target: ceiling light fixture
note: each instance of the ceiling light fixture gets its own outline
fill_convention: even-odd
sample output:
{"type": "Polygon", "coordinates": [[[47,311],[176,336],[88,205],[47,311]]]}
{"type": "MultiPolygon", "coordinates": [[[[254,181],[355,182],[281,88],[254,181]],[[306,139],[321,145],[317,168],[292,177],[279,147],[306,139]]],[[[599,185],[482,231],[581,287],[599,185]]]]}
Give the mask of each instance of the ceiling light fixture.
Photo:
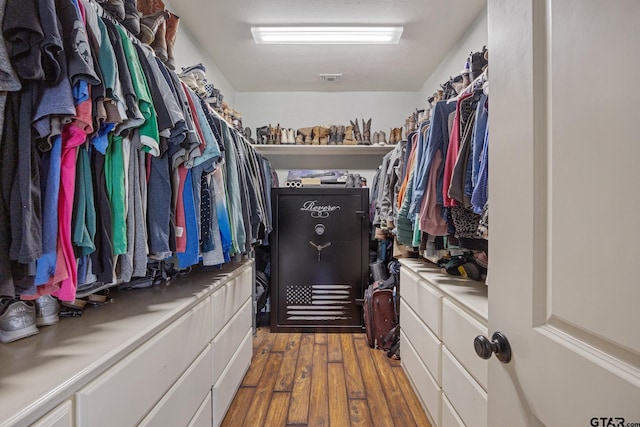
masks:
{"type": "Polygon", "coordinates": [[[397,44],[403,32],[403,27],[399,26],[374,27],[369,26],[367,27],[251,27],[251,32],[256,44],[397,44]]]}

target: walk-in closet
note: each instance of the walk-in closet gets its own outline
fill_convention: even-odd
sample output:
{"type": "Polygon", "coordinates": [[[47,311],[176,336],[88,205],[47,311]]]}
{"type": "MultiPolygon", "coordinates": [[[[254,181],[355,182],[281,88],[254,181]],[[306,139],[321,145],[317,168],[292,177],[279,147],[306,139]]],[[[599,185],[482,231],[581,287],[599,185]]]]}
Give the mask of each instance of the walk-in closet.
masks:
{"type": "Polygon", "coordinates": [[[329,426],[400,427],[607,426],[640,427],[640,281],[634,273],[639,233],[633,225],[640,209],[640,139],[638,135],[640,4],[637,0],[598,1],[520,0],[0,0],[0,427],[108,427],[329,426]]]}

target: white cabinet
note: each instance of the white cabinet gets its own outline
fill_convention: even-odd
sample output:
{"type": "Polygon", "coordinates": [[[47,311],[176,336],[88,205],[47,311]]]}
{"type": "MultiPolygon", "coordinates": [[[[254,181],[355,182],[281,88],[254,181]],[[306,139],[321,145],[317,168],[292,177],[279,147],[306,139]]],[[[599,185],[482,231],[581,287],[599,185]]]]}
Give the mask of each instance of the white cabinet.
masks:
{"type": "Polygon", "coordinates": [[[210,306],[205,300],[174,322],[165,329],[76,394],[78,423],[81,426],[109,427],[115,425],[136,425],[156,404],[189,366],[207,344],[211,336],[210,321],[210,306]]]}
{"type": "Polygon", "coordinates": [[[31,427],[73,427],[73,422],[72,401],[67,400],[32,425],[31,427]]]}
{"type": "Polygon", "coordinates": [[[474,426],[485,427],[487,418],[487,391],[488,363],[475,354],[473,340],[478,335],[487,335],[487,289],[484,284],[445,275],[431,263],[415,259],[403,259],[400,274],[400,313],[402,365],[413,386],[426,409],[434,426],[474,426]]]}
{"type": "MultiPolygon", "coordinates": [[[[42,427],[125,426],[133,425],[169,427],[190,425],[199,427],[219,425],[250,363],[252,355],[252,312],[253,262],[245,261],[213,271],[194,271],[183,278],[172,280],[171,285],[120,292],[113,303],[95,309],[89,308],[80,319],[61,319],[59,324],[41,330],[40,334],[16,343],[16,352],[23,345],[31,343],[34,350],[21,357],[4,358],[0,368],[0,379],[9,386],[0,388],[0,427],[33,425],[42,427]]],[[[11,346],[2,347],[3,357],[11,346]]]]}

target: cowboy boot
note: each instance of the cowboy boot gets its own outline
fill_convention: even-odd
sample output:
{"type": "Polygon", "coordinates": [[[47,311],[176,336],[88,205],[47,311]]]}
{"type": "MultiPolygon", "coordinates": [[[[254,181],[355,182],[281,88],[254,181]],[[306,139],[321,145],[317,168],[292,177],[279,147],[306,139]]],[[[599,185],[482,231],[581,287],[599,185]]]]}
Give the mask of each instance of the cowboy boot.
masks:
{"type": "Polygon", "coordinates": [[[177,35],[178,27],[180,18],[176,15],[170,12],[169,13],[169,17],[166,21],[166,34],[167,56],[168,58],[165,64],[170,70],[175,70],[174,48],[177,35]]]}
{"type": "Polygon", "coordinates": [[[124,20],[126,15],[125,8],[124,0],[105,0],[103,1],[98,1],[99,4],[117,20],[120,21],[124,20]]]}
{"type": "Polygon", "coordinates": [[[290,127],[287,131],[288,138],[289,144],[295,144],[296,142],[296,135],[295,131],[291,128],[290,127]]]}
{"type": "Polygon", "coordinates": [[[482,50],[483,51],[471,53],[468,60],[470,64],[471,69],[469,77],[472,81],[479,77],[483,70],[486,65],[488,65],[488,53],[485,45],[482,50]]]}
{"type": "Polygon", "coordinates": [[[295,137],[295,143],[296,145],[300,145],[304,144],[304,135],[301,134],[298,129],[297,134],[295,137]]]}
{"type": "Polygon", "coordinates": [[[379,142],[379,132],[375,131],[373,135],[372,142],[374,144],[378,144],[379,142]]]}
{"type": "Polygon", "coordinates": [[[137,6],[137,0],[124,0],[125,17],[122,21],[122,25],[126,28],[133,34],[137,36],[140,31],[140,21],[142,14],[138,11],[137,6]]]}
{"type": "Polygon", "coordinates": [[[162,0],[137,0],[137,8],[140,13],[144,16],[146,15],[150,15],[156,12],[166,10],[166,7],[162,0]]]}
{"type": "Polygon", "coordinates": [[[378,134],[378,142],[376,142],[380,145],[386,145],[387,143],[386,139],[386,135],[384,131],[380,131],[378,134]]]}
{"type": "Polygon", "coordinates": [[[331,124],[329,137],[328,139],[328,143],[329,145],[333,145],[337,144],[337,126],[331,124]]]}
{"type": "Polygon", "coordinates": [[[371,127],[371,119],[369,119],[366,123],[362,118],[363,125],[362,140],[362,144],[366,145],[370,145],[371,143],[371,135],[370,131],[371,127]]]}
{"type": "Polygon", "coordinates": [[[356,144],[356,140],[354,139],[353,130],[353,126],[346,126],[345,129],[344,137],[343,142],[344,145],[354,145],[356,144]]]}
{"type": "Polygon", "coordinates": [[[340,144],[339,145],[343,144],[345,133],[345,126],[341,125],[336,127],[336,144],[340,144]]]}
{"type": "Polygon", "coordinates": [[[275,129],[275,139],[274,143],[277,144],[281,144],[282,142],[282,129],[278,123],[276,128],[275,129]]]}
{"type": "Polygon", "coordinates": [[[330,134],[331,130],[330,127],[324,126],[320,126],[319,129],[319,144],[322,145],[327,145],[328,143],[328,138],[330,134]]]}
{"type": "Polygon", "coordinates": [[[152,47],[157,56],[162,62],[166,63],[168,58],[167,47],[165,36],[166,32],[166,20],[162,20],[155,34],[155,37],[153,41],[150,46],[152,47]]]}
{"type": "Polygon", "coordinates": [[[150,44],[154,41],[157,31],[160,26],[166,19],[168,17],[168,13],[164,11],[159,11],[152,14],[148,15],[142,17],[140,21],[140,32],[138,37],[143,43],[150,44]]]}
{"type": "Polygon", "coordinates": [[[261,126],[263,127],[256,128],[256,134],[257,144],[266,144],[266,140],[268,136],[268,126],[261,126]]]}
{"type": "Polygon", "coordinates": [[[313,137],[312,141],[312,145],[319,145],[320,141],[319,139],[320,135],[320,127],[318,126],[314,126],[316,127],[313,127],[312,137],[313,137]]]}
{"type": "Polygon", "coordinates": [[[275,128],[273,128],[269,123],[268,127],[267,140],[267,144],[270,145],[274,144],[275,138],[275,128]]]}
{"type": "MultiPolygon", "coordinates": [[[[298,135],[302,135],[302,143],[305,144],[311,144],[312,140],[312,136],[313,128],[309,127],[305,128],[301,128],[297,129],[298,135]]],[[[297,144],[297,139],[296,142],[297,144]]]]}
{"type": "Polygon", "coordinates": [[[353,134],[354,140],[358,143],[362,142],[362,136],[359,129],[358,120],[356,119],[355,123],[352,121],[349,122],[351,123],[353,130],[353,134]]]}

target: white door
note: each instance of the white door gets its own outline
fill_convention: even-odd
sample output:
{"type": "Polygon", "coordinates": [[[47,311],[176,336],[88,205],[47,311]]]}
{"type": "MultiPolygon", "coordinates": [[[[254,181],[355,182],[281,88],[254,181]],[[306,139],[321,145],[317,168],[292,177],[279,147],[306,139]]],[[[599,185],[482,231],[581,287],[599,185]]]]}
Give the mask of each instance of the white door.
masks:
{"type": "Polygon", "coordinates": [[[490,164],[490,236],[489,331],[502,331],[510,341],[513,354],[511,362],[504,365],[492,356],[489,371],[489,425],[493,427],[512,426],[640,426],[640,0],[489,0],[490,164]]]}

